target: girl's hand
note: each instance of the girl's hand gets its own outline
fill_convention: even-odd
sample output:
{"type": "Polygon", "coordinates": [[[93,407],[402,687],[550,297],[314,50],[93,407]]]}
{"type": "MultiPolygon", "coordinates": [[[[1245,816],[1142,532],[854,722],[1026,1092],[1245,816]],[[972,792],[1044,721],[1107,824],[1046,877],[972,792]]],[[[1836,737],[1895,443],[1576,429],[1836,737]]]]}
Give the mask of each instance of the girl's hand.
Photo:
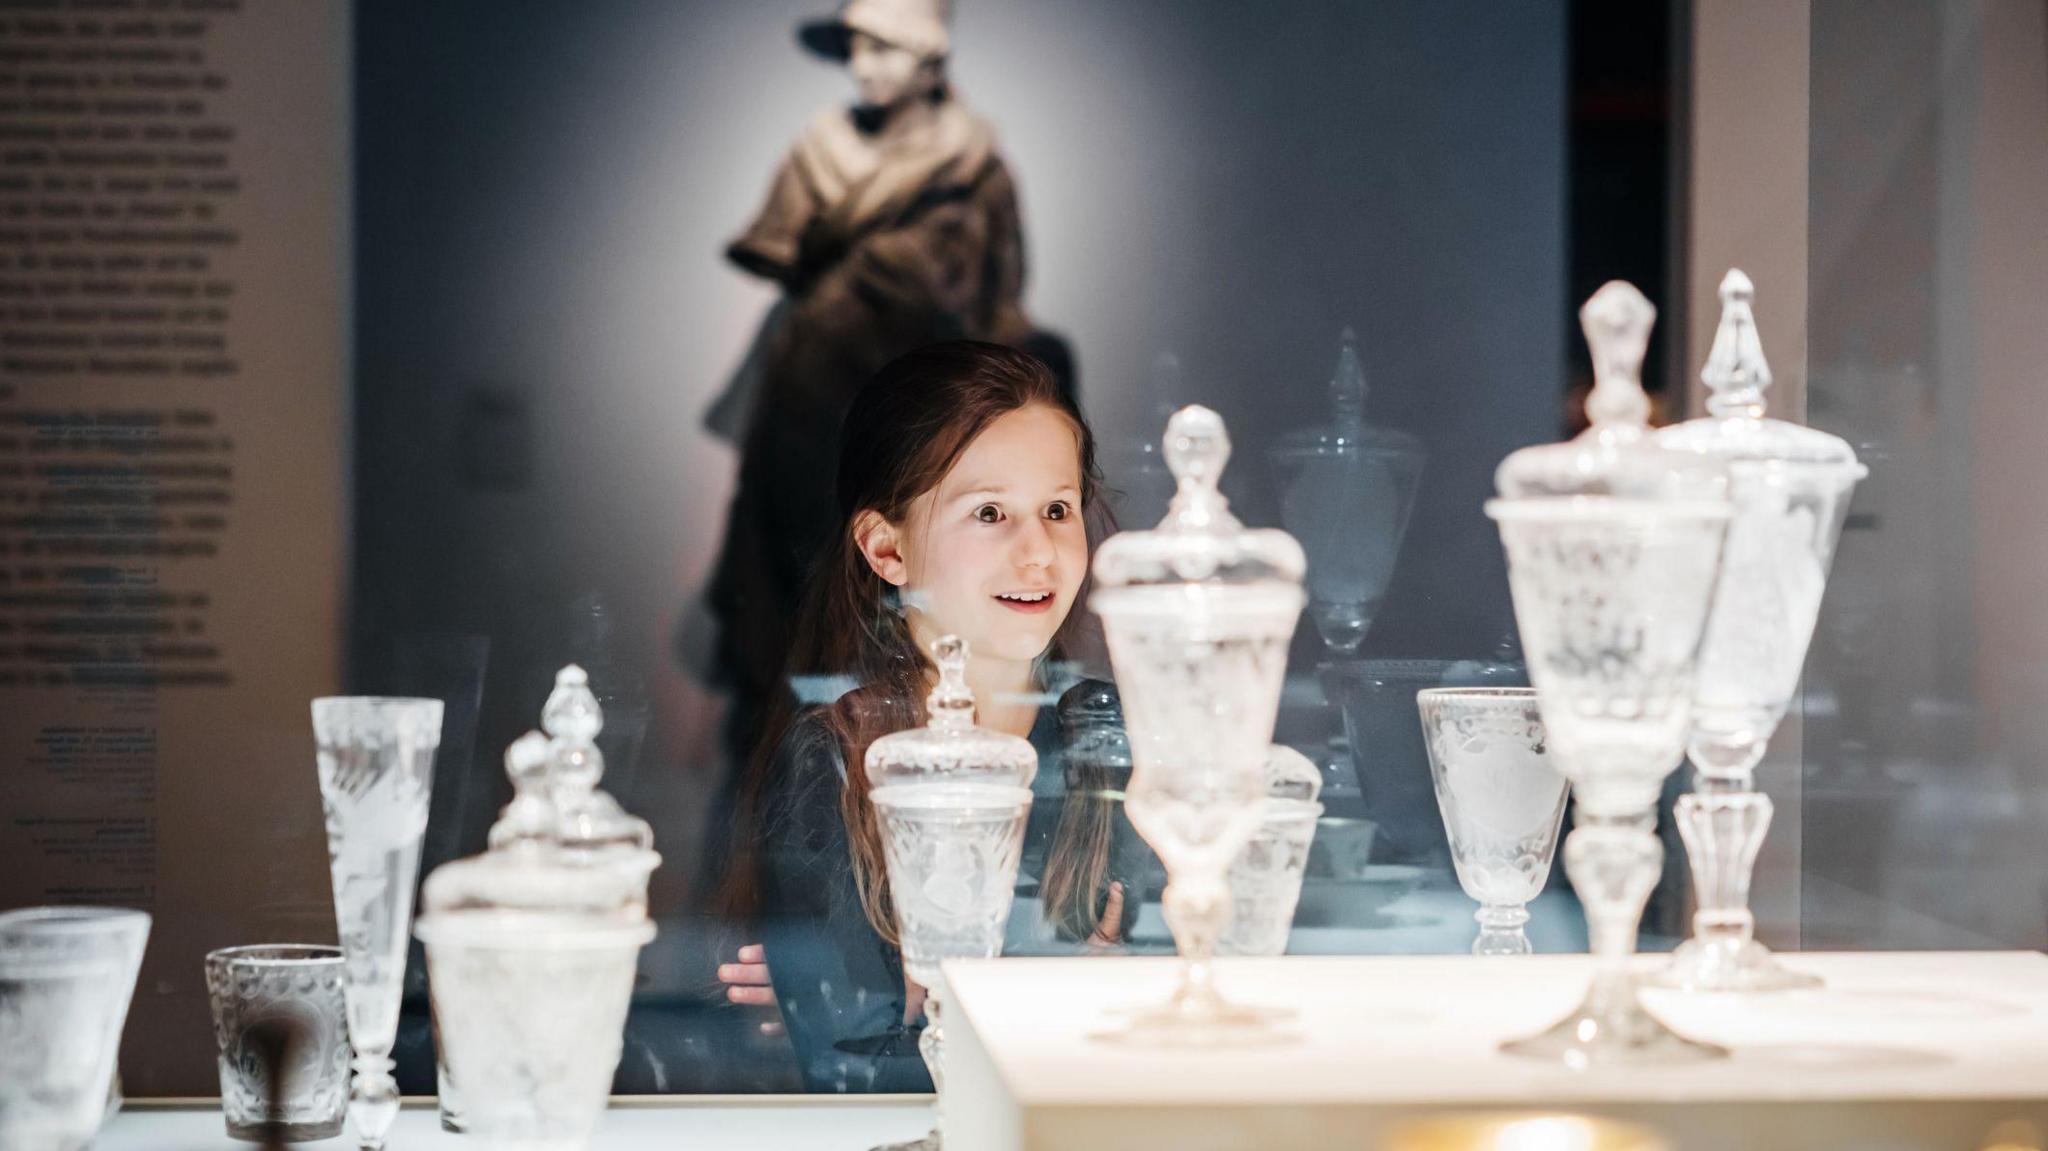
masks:
{"type": "MultiPolygon", "coordinates": [[[[738,1005],[777,1008],[764,948],[760,943],[739,947],[735,962],[718,965],[717,977],[725,987],[728,1001],[738,1005]]],[[[781,1034],[783,1026],[779,1018],[762,1021],[758,1026],[763,1035],[781,1034]]]]}
{"type": "Polygon", "coordinates": [[[1105,949],[1119,947],[1122,942],[1122,920],[1124,909],[1124,892],[1121,882],[1111,882],[1106,898],[1104,910],[1097,926],[1084,943],[1092,949],[1105,949]]]}

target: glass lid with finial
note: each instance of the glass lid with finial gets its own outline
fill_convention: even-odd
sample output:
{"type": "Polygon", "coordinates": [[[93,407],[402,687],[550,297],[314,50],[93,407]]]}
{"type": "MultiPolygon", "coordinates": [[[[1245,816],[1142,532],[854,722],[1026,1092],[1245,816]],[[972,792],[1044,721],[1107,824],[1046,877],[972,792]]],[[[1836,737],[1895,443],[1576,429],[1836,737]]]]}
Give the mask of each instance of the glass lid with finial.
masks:
{"type": "Polygon", "coordinates": [[[1657,310],[1639,290],[1623,281],[1609,281],[1581,307],[1580,318],[1592,358],[1596,381],[1585,403],[1590,427],[1569,441],[1526,447],[1510,454],[1495,472],[1500,499],[1489,507],[1520,502],[1575,497],[1603,497],[1635,500],[1700,502],[1725,506],[1728,492],[1725,467],[1717,461],[1661,445],[1649,427],[1650,403],[1641,383],[1641,371],[1657,310]]]}
{"type": "Polygon", "coordinates": [[[1739,269],[1730,269],[1719,287],[1723,314],[1700,379],[1708,386],[1707,415],[1659,431],[1657,439],[1663,447],[1696,452],[1734,462],[1767,461],[1813,466],[1840,475],[1840,483],[1853,482],[1866,472],[1848,442],[1827,432],[1766,416],[1766,392],[1774,381],[1761,345],[1753,309],[1755,289],[1751,279],[1739,269]]]}
{"type": "Polygon", "coordinates": [[[1366,422],[1367,382],[1353,330],[1343,331],[1336,368],[1328,384],[1328,418],[1323,424],[1282,437],[1267,453],[1279,488],[1281,522],[1306,550],[1310,614],[1331,653],[1348,654],[1358,650],[1381,607],[1394,573],[1426,456],[1415,436],[1366,422]]]}
{"type": "Polygon", "coordinates": [[[1154,587],[1177,588],[1188,585],[1288,588],[1297,600],[1306,562],[1302,549],[1293,537],[1277,529],[1246,529],[1231,512],[1217,485],[1231,449],[1221,416],[1206,407],[1192,405],[1177,411],[1168,423],[1164,442],[1166,459],[1176,481],[1176,493],[1163,520],[1155,529],[1124,531],[1112,536],[1098,551],[1092,567],[1097,587],[1090,604],[1099,612],[1112,613],[1124,592],[1154,587]]]}
{"type": "Polygon", "coordinates": [[[871,787],[927,783],[984,783],[1029,787],[1037,773],[1037,753],[1027,739],[975,725],[975,699],[965,679],[970,647],[966,641],[950,633],[933,642],[932,651],[938,674],[937,683],[927,698],[928,723],[880,737],[868,746],[864,766],[871,787]]]}
{"type": "Polygon", "coordinates": [[[562,669],[542,710],[542,732],[529,732],[508,746],[504,761],[515,794],[489,832],[487,851],[437,867],[423,886],[423,917],[462,911],[523,911],[601,914],[632,920],[645,919],[647,880],[660,861],[648,823],[626,813],[611,796],[598,788],[604,761],[595,741],[604,721],[583,669],[572,664],[562,669]]]}

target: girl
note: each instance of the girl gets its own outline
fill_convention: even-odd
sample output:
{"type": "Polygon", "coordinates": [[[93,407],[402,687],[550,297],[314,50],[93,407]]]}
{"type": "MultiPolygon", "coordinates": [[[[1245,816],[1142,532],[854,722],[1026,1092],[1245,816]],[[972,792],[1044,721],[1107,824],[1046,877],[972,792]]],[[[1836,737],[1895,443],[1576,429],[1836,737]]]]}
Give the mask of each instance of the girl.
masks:
{"type": "MultiPolygon", "coordinates": [[[[720,972],[730,984],[771,983],[807,1084],[813,1090],[923,1091],[930,1085],[914,1044],[923,991],[903,979],[880,839],[863,767],[866,748],[878,736],[920,724],[935,672],[925,653],[939,635],[958,634],[970,644],[968,675],[981,725],[1031,738],[1041,753],[1040,781],[1058,789],[1060,726],[1042,704],[1053,697],[1055,668],[1075,650],[1099,491],[1092,436],[1075,405],[1038,360],[999,345],[958,341],[930,346],[892,361],[858,394],[843,423],[836,492],[841,524],[815,573],[786,666],[793,685],[841,676],[856,686],[830,702],[801,710],[786,698],[742,790],[745,822],[727,913],[756,925],[763,943],[720,972]]],[[[1061,904],[1097,907],[1096,943],[1119,939],[1126,914],[1108,836],[1076,838],[1092,858],[1060,861],[1061,904]],[[1102,888],[1076,895],[1074,877],[1102,888]]],[[[1069,695],[1099,719],[1108,685],[1089,680],[1069,695]]],[[[735,1001],[765,1001],[765,988],[733,987],[735,1001]]]]}

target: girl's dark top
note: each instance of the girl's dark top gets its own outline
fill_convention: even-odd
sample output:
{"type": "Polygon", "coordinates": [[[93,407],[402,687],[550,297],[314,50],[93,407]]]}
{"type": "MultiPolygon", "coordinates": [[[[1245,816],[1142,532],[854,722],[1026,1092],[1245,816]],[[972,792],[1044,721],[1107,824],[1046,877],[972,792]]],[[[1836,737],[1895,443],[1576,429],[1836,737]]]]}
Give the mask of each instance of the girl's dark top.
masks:
{"type": "MultiPolygon", "coordinates": [[[[847,770],[840,744],[817,706],[797,717],[777,747],[761,802],[763,842],[759,930],[776,994],[808,1090],[815,1092],[929,1092],[932,1084],[916,1047],[923,1023],[905,1024],[905,982],[899,952],[870,926],[858,897],[840,802],[847,770]]],[[[1065,751],[1098,747],[1105,713],[1120,727],[1113,688],[1101,681],[1083,680],[1063,695],[1058,707],[1042,707],[1028,738],[1041,758],[1019,880],[1020,896],[1033,895],[1072,780],[1101,779],[1072,771],[1065,751]]],[[[1124,883],[1126,934],[1148,887],[1157,887],[1156,864],[1118,810],[1109,853],[1109,878],[1124,883]]],[[[1035,950],[1078,950],[1078,944],[1040,941],[1035,950]]],[[[1012,937],[1005,950],[1020,950],[1012,937]]]]}

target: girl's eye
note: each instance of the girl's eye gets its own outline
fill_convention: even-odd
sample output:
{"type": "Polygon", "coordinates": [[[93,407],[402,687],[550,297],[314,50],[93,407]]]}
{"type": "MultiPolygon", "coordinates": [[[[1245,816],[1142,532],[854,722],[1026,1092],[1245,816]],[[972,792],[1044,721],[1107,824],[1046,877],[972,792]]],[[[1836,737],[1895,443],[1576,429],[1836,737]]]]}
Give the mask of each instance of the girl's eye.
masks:
{"type": "Polygon", "coordinates": [[[995,504],[984,504],[977,507],[972,514],[978,522],[994,524],[1001,521],[1002,517],[1000,509],[995,504]]]}
{"type": "Polygon", "coordinates": [[[1047,507],[1046,512],[1047,518],[1054,520],[1066,520],[1073,514],[1070,505],[1062,501],[1055,501],[1047,507]]]}

